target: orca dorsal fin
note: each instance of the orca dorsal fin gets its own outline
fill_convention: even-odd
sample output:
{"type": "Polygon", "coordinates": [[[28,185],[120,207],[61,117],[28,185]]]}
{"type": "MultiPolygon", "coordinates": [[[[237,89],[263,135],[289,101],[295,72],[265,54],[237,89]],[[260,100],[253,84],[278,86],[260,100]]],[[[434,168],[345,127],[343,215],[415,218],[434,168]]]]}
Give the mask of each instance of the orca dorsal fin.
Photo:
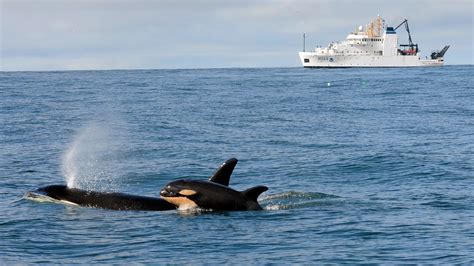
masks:
{"type": "Polygon", "coordinates": [[[268,187],[264,186],[256,186],[241,192],[243,193],[245,197],[256,202],[260,194],[268,190],[268,187]]]}
{"type": "Polygon", "coordinates": [[[227,186],[229,185],[230,178],[235,167],[238,161],[236,158],[232,158],[227,160],[222,164],[219,167],[209,178],[209,181],[212,182],[227,186]]]}

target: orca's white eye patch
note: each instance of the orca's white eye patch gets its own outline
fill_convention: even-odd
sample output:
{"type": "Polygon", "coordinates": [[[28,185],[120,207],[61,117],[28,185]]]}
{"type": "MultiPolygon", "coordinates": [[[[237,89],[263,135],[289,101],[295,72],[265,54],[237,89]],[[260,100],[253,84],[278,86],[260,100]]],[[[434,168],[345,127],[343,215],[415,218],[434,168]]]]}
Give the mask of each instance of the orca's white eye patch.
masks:
{"type": "Polygon", "coordinates": [[[197,192],[193,190],[189,189],[184,189],[180,191],[179,190],[179,194],[184,196],[188,196],[195,195],[197,192]]]}

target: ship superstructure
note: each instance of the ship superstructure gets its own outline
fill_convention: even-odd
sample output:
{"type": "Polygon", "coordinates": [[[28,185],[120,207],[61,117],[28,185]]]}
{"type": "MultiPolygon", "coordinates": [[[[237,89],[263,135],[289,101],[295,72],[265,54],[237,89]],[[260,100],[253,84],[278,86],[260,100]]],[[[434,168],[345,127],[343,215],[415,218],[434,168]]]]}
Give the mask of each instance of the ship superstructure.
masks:
{"type": "Polygon", "coordinates": [[[433,52],[430,58],[422,59],[417,44],[413,44],[408,24],[406,19],[396,27],[390,27],[385,25],[385,21],[379,16],[364,27],[360,26],[353,32],[348,35],[344,41],[331,43],[326,47],[317,47],[314,51],[308,52],[299,52],[300,59],[304,67],[404,67],[427,66],[439,66],[444,64],[444,55],[450,46],[445,46],[441,51],[433,52]],[[408,44],[399,44],[398,36],[396,30],[404,25],[409,37],[408,44]]]}

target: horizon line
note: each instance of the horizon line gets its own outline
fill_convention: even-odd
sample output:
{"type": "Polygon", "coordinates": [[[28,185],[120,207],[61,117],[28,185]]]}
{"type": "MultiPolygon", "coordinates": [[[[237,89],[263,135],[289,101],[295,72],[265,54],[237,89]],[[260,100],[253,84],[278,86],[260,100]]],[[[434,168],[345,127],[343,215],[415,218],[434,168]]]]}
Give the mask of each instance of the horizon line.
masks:
{"type": "MultiPolygon", "coordinates": [[[[302,66],[290,66],[268,67],[250,67],[207,67],[185,68],[126,68],[94,69],[60,69],[38,70],[0,70],[0,73],[17,72],[75,72],[98,71],[144,71],[167,70],[208,70],[231,69],[269,69],[300,68],[305,68],[302,66]]],[[[458,64],[446,64],[441,66],[431,67],[365,67],[375,69],[382,68],[411,68],[409,69],[416,68],[429,69],[441,67],[452,66],[470,66],[474,65],[474,64],[464,64],[466,63],[458,64]]],[[[348,67],[353,69],[364,68],[364,67],[348,67]]],[[[325,69],[331,69],[330,67],[325,69]]]]}

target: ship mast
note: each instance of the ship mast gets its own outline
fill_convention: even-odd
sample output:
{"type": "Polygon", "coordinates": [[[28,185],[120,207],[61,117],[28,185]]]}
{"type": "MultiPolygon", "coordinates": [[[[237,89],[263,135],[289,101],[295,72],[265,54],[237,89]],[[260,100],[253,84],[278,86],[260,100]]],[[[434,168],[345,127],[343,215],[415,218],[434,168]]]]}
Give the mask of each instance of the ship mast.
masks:
{"type": "Polygon", "coordinates": [[[305,52],[305,33],[303,33],[303,52],[305,52]]]}
{"type": "Polygon", "coordinates": [[[383,29],[383,23],[382,19],[379,14],[376,19],[372,20],[367,26],[366,24],[366,33],[370,38],[375,37],[379,37],[382,35],[383,29]]]}

